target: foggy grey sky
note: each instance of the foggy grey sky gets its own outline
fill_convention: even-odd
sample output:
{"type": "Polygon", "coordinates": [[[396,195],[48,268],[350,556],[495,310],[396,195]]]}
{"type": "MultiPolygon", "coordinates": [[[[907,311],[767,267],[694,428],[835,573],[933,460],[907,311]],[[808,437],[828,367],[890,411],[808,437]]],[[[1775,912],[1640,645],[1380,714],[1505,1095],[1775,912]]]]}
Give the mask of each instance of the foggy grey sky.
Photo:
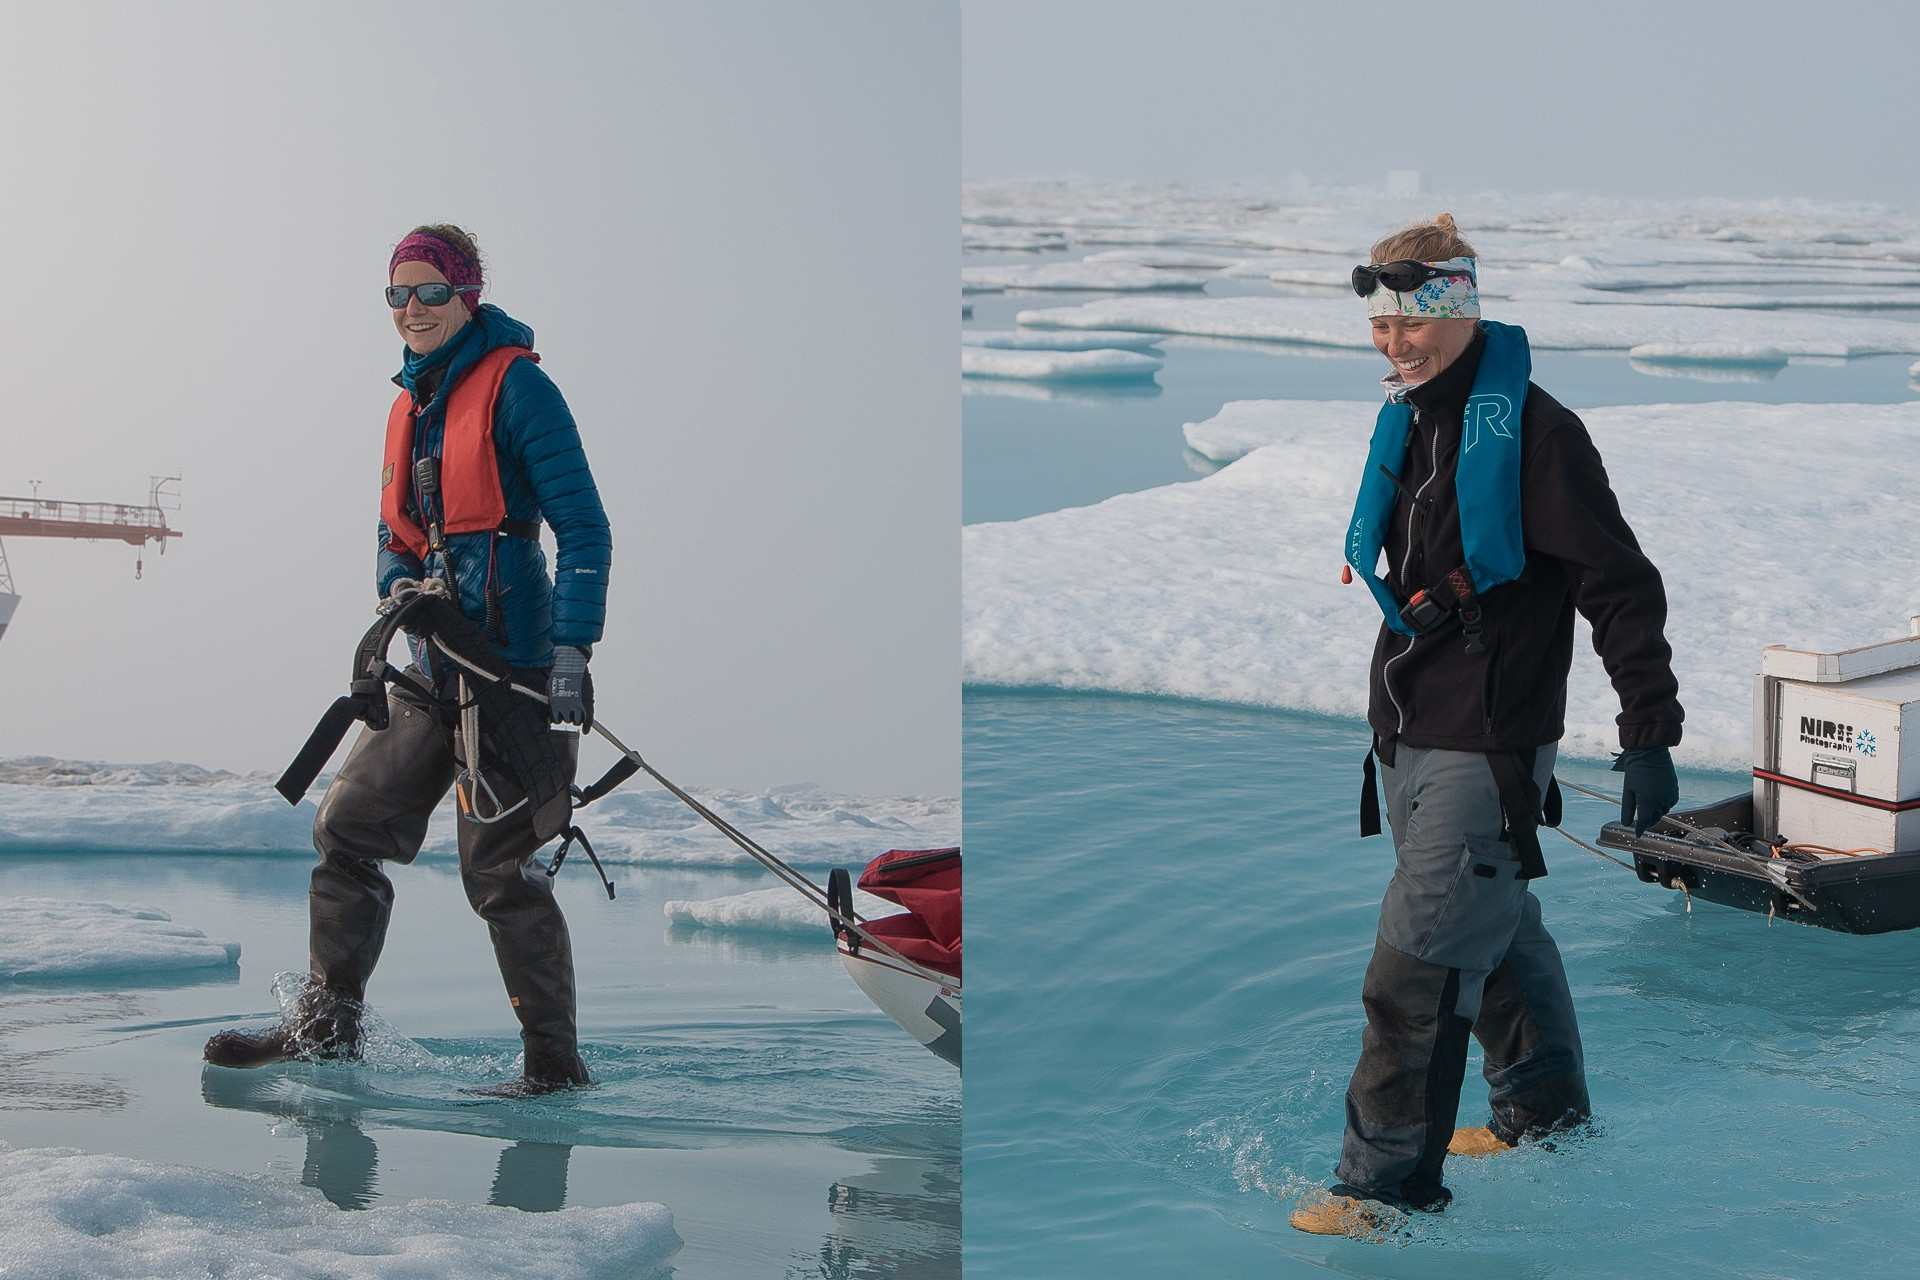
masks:
{"type": "Polygon", "coordinates": [[[1852,0],[1818,7],[1767,0],[1609,0],[1579,4],[1500,2],[1326,4],[1281,0],[1197,0],[1174,7],[1133,0],[963,0],[963,172],[967,179],[1077,176],[1204,185],[1283,185],[1295,171],[1322,183],[1383,185],[1387,169],[1421,169],[1431,191],[1576,192],[1625,197],[1796,197],[1920,206],[1915,134],[1920,94],[1912,63],[1920,40],[1920,7],[1907,0],[1852,0]]]}
{"type": "Polygon", "coordinates": [[[377,472],[400,345],[380,296],[389,248],[414,224],[448,219],[474,228],[491,267],[490,299],[535,328],[545,367],[573,406],[613,524],[616,545],[608,635],[593,659],[603,719],[680,782],[754,788],[804,780],[866,793],[958,793],[958,403],[953,364],[953,234],[958,158],[958,14],[950,5],[764,3],[485,5],[429,10],[386,5],[82,4],[12,9],[0,57],[0,280],[0,494],[143,502],[150,473],[183,472],[185,538],[133,581],[134,551],[117,544],[7,540],[22,607],[0,646],[0,753],[279,769],[344,685],[352,644],[371,619],[377,472]]]}

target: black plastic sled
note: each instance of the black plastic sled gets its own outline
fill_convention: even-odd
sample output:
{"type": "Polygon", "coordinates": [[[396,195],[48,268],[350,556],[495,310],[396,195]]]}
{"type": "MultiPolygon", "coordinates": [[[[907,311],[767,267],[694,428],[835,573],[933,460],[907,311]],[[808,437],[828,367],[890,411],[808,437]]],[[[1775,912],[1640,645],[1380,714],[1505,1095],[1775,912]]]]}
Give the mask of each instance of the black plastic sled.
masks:
{"type": "Polygon", "coordinates": [[[1600,832],[1599,845],[1631,854],[1636,874],[1643,881],[1686,892],[1703,900],[1851,934],[1884,933],[1920,927],[1920,850],[1821,859],[1808,854],[1776,856],[1769,843],[1753,834],[1753,802],[1750,794],[1741,794],[1702,808],[1676,811],[1674,816],[1719,838],[1721,843],[1673,828],[1658,834],[1658,827],[1636,838],[1630,825],[1609,821],[1600,832]]]}

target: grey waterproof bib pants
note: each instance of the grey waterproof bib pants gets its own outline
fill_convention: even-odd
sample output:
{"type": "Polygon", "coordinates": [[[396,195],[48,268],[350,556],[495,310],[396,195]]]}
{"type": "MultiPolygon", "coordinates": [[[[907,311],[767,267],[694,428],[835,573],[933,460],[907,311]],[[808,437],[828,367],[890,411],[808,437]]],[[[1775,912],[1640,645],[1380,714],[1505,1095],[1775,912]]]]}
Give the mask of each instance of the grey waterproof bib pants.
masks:
{"type": "MultiPolygon", "coordinates": [[[[461,766],[452,729],[436,711],[424,709],[397,693],[390,700],[390,726],[381,732],[363,729],[319,806],[313,837],[319,857],[310,884],[310,961],[314,982],[347,999],[360,1000],[382,951],[394,893],[383,863],[411,863],[423,844],[431,814],[452,786],[461,766]]],[[[457,831],[461,878],[471,907],[487,923],[501,975],[521,1029],[528,1077],[585,1082],[586,1073],[577,1053],[574,973],[569,932],[550,880],[534,856],[541,843],[533,833],[530,813],[525,809],[494,824],[480,824],[461,814],[457,831]]],[[[485,773],[505,807],[520,799],[520,791],[491,767],[485,773]]],[[[577,736],[566,733],[570,754],[577,753],[577,736]]],[[[545,673],[523,672],[523,684],[545,673]]]]}
{"type": "MultiPolygon", "coordinates": [[[[1440,1208],[1449,1198],[1440,1173],[1457,1114],[1471,1030],[1483,1047],[1494,1131],[1509,1142],[1583,1120],[1590,1113],[1580,1041],[1564,968],[1512,846],[1505,841],[1498,787],[1485,754],[1416,748],[1402,744],[1382,774],[1397,863],[1383,901],[1376,947],[1362,987],[1367,1026],[1346,1102],[1346,1125],[1336,1190],[1424,1209],[1440,1208]]],[[[1556,753],[1550,744],[1536,753],[1535,782],[1545,792],[1556,753]]]]}

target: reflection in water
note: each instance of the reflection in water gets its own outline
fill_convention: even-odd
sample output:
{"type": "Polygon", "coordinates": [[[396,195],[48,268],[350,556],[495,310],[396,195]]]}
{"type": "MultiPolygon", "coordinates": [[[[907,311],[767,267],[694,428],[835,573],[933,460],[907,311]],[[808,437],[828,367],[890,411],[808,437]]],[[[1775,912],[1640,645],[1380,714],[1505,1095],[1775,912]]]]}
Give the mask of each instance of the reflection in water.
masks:
{"type": "Polygon", "coordinates": [[[901,1280],[949,1280],[960,1275],[960,1173],[958,1161],[887,1157],[878,1159],[870,1172],[841,1179],[828,1188],[828,1203],[836,1228],[822,1243],[817,1269],[801,1273],[822,1280],[878,1280],[881,1276],[901,1280]]]}
{"type": "Polygon", "coordinates": [[[1752,364],[1665,362],[1630,357],[1629,364],[1634,371],[1648,376],[1718,382],[1760,383],[1773,380],[1786,365],[1782,363],[1752,364]]]}
{"type": "MultiPolygon", "coordinates": [[[[202,1097],[213,1106],[287,1119],[299,1125],[307,1141],[301,1181],[344,1210],[367,1209],[377,1198],[378,1145],[361,1127],[365,1111],[348,1100],[306,1089],[277,1071],[245,1071],[208,1067],[202,1070],[202,1097]]],[[[521,1140],[502,1147],[488,1203],[533,1212],[556,1211],[565,1205],[572,1144],[521,1140]]]]}
{"type": "Polygon", "coordinates": [[[491,1205],[516,1208],[529,1212],[551,1212],[564,1208],[572,1145],[524,1141],[502,1148],[489,1199],[491,1205]]]}
{"type": "Polygon", "coordinates": [[[343,1210],[368,1209],[375,1197],[375,1172],[378,1156],[376,1143],[350,1120],[331,1121],[311,1120],[302,1123],[307,1146],[301,1177],[301,1184],[319,1189],[328,1200],[343,1210]]]}

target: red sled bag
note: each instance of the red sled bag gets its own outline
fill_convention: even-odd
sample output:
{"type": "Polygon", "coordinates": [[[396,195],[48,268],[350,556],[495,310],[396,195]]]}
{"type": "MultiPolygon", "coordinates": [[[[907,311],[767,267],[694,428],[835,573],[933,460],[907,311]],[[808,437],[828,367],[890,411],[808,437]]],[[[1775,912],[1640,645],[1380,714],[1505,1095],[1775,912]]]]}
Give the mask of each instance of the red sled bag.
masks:
{"type": "Polygon", "coordinates": [[[932,850],[893,850],[869,862],[858,882],[859,889],[907,908],[906,913],[868,921],[864,929],[909,959],[938,972],[960,978],[962,971],[962,908],[960,848],[932,850]]]}

